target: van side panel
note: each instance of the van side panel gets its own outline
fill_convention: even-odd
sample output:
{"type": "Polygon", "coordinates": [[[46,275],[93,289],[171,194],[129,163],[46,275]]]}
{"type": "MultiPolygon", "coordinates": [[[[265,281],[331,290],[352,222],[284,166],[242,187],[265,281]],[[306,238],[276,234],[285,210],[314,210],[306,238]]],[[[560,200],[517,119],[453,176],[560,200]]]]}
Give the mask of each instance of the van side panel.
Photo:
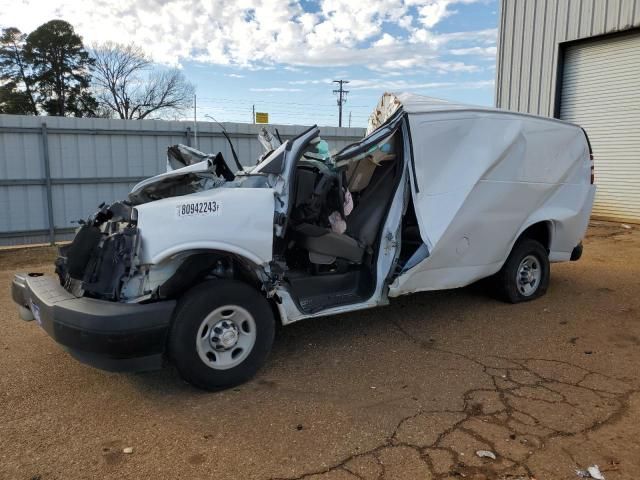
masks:
{"type": "Polygon", "coordinates": [[[396,279],[391,286],[389,296],[395,296],[417,291],[460,287],[492,274],[500,269],[520,233],[538,221],[551,221],[551,260],[564,260],[583,237],[588,222],[595,188],[590,184],[590,162],[587,140],[579,127],[554,121],[500,112],[459,111],[409,115],[414,151],[418,191],[412,190],[421,234],[430,251],[429,257],[396,279]]]}

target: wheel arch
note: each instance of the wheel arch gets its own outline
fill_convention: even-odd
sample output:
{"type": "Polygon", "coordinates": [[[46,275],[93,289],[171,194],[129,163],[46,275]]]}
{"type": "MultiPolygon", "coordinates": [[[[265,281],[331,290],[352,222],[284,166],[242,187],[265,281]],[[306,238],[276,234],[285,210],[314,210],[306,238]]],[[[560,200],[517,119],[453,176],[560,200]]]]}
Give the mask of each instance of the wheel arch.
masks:
{"type": "Polygon", "coordinates": [[[493,273],[498,272],[502,267],[517,244],[524,239],[532,239],[540,242],[547,252],[549,254],[553,238],[553,230],[554,228],[553,221],[549,220],[539,220],[525,223],[513,240],[511,244],[506,252],[505,256],[493,273]]]}
{"type": "Polygon", "coordinates": [[[173,255],[179,255],[182,259],[171,277],[158,287],[160,293],[168,297],[178,298],[190,289],[203,282],[217,278],[222,281],[229,279],[240,281],[249,285],[255,289],[267,299],[276,319],[281,322],[281,316],[274,299],[266,295],[270,288],[270,280],[263,265],[256,264],[252,259],[237,253],[224,250],[212,249],[193,249],[182,251],[173,255]],[[189,263],[197,265],[191,269],[189,263]]]}
{"type": "Polygon", "coordinates": [[[250,250],[226,243],[222,242],[192,242],[172,247],[156,253],[152,257],[150,263],[157,264],[162,262],[173,256],[186,252],[195,251],[202,251],[223,252],[243,258],[256,265],[259,265],[270,260],[262,258],[250,250]]]}
{"type": "Polygon", "coordinates": [[[553,228],[553,222],[549,220],[543,220],[532,223],[523,229],[516,238],[514,245],[519,241],[526,238],[538,241],[549,252],[551,247],[553,228]]]}

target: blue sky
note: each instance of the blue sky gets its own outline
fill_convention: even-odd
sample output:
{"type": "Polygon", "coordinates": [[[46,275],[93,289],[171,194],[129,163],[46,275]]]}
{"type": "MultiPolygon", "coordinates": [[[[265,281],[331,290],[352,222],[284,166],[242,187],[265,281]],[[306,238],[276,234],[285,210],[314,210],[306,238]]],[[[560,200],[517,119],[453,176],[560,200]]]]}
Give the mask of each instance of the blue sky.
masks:
{"type": "Polygon", "coordinates": [[[337,108],[332,79],[349,79],[347,102],[344,107],[344,123],[348,123],[350,112],[353,126],[365,126],[367,117],[384,91],[406,91],[470,103],[493,105],[495,54],[499,8],[497,0],[316,0],[242,0],[230,2],[222,0],[137,0],[118,2],[107,0],[79,1],[71,0],[0,0],[3,27],[16,26],[26,32],[52,18],[62,18],[72,23],[88,44],[110,41],[139,44],[161,65],[178,66],[197,88],[199,120],[209,113],[221,121],[250,121],[252,105],[259,111],[269,112],[271,123],[337,125],[337,108]]]}

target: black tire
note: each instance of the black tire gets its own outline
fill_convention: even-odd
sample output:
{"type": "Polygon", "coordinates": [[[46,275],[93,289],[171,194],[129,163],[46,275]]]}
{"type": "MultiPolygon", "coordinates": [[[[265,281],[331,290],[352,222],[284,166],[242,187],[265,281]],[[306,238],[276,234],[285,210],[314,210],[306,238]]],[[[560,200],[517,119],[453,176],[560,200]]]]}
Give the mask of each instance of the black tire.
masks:
{"type": "Polygon", "coordinates": [[[275,319],[268,301],[255,289],[245,283],[233,280],[210,280],[202,283],[187,291],[180,300],[176,308],[168,342],[169,355],[184,380],[199,388],[212,391],[233,387],[252,378],[264,363],[270,351],[275,336],[275,319]],[[209,314],[225,306],[238,306],[250,313],[255,323],[255,343],[248,350],[248,356],[237,365],[226,369],[217,369],[205,363],[198,352],[196,343],[202,324],[209,314]]]}
{"type": "Polygon", "coordinates": [[[510,303],[518,303],[533,300],[542,296],[546,293],[548,287],[550,274],[550,267],[547,250],[538,241],[531,239],[525,238],[516,243],[502,268],[494,277],[494,284],[495,290],[499,298],[510,303]],[[534,257],[537,262],[537,268],[539,268],[540,276],[539,280],[535,282],[535,291],[523,293],[525,288],[518,281],[520,265],[526,257],[534,257]]]}

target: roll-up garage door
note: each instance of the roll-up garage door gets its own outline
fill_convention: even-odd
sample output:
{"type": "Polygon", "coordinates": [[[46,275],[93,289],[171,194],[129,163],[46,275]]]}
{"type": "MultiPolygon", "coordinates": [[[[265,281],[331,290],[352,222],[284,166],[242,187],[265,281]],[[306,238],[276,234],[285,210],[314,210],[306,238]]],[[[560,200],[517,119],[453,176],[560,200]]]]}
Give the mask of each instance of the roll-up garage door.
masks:
{"type": "Polygon", "coordinates": [[[560,118],[582,125],[587,132],[594,152],[597,190],[593,214],[598,217],[640,223],[640,32],[626,35],[591,40],[566,47],[562,75],[560,118]]]}

